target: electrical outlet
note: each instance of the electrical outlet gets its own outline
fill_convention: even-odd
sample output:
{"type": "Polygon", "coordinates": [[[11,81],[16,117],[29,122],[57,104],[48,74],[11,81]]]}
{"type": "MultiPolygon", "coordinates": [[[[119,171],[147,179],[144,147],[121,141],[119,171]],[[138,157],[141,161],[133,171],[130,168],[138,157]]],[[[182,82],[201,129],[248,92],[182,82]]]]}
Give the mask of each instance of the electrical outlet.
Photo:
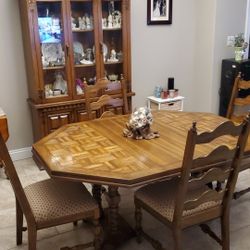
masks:
{"type": "Polygon", "coordinates": [[[234,47],[235,37],[233,36],[227,36],[227,41],[226,45],[230,47],[234,47]]]}

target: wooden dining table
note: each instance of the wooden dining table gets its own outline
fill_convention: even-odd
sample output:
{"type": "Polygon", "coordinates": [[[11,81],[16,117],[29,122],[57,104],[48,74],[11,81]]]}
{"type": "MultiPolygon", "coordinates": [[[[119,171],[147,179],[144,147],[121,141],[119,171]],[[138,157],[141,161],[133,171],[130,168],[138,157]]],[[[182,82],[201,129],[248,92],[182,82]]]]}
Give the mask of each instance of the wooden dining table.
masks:
{"type": "MultiPolygon", "coordinates": [[[[121,198],[119,192],[119,187],[132,188],[179,175],[186,141],[187,131],[192,126],[192,122],[196,120],[198,132],[203,132],[208,130],[212,130],[227,119],[211,113],[184,112],[160,110],[153,112],[153,119],[152,130],[159,132],[160,137],[150,140],[137,140],[123,136],[123,130],[130,116],[126,115],[94,120],[66,125],[37,142],[33,146],[33,154],[37,164],[45,168],[49,175],[53,178],[91,183],[93,184],[93,195],[100,204],[101,200],[101,185],[107,185],[108,189],[107,193],[109,226],[109,244],[117,245],[133,235],[133,231],[128,232],[124,227],[119,224],[119,204],[121,198]]],[[[206,155],[209,149],[203,146],[199,146],[195,152],[196,156],[206,155]]],[[[214,144],[220,144],[225,143],[229,145],[234,139],[229,136],[214,142],[214,144]]],[[[247,146],[246,152],[250,152],[250,147],[247,146]]]]}

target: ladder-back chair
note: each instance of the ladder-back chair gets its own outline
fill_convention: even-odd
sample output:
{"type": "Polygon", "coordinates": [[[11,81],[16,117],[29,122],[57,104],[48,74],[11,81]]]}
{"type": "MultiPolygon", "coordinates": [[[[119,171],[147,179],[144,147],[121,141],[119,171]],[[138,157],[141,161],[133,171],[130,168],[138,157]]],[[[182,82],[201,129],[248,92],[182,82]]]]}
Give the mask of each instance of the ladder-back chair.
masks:
{"type": "Polygon", "coordinates": [[[11,159],[5,143],[0,132],[0,158],[3,162],[6,171],[14,191],[16,202],[16,241],[17,245],[22,244],[22,232],[27,229],[23,225],[23,214],[25,217],[27,222],[28,238],[28,250],[36,250],[37,232],[38,230],[84,219],[89,219],[93,221],[95,230],[94,242],[87,243],[81,246],[84,248],[94,246],[96,250],[100,249],[100,235],[101,231],[99,223],[99,218],[100,214],[98,205],[91,195],[82,183],[61,181],[61,180],[48,179],[31,184],[23,188],[11,159]]]}
{"type": "Polygon", "coordinates": [[[188,132],[180,176],[167,181],[158,182],[143,187],[136,191],[135,196],[135,205],[136,209],[135,213],[136,221],[137,241],[141,242],[141,236],[145,236],[157,249],[161,249],[161,244],[153,239],[142,230],[142,209],[143,209],[172,229],[174,241],[174,250],[181,250],[181,233],[184,228],[197,224],[199,225],[216,218],[221,218],[221,227],[222,235],[221,239],[210,230],[203,226],[207,231],[207,233],[219,242],[222,246],[222,250],[229,250],[229,218],[230,204],[238,175],[239,166],[249,132],[249,126],[250,118],[249,117],[240,125],[234,125],[232,121],[227,121],[221,124],[213,131],[197,134],[196,122],[188,132]],[[208,184],[214,181],[224,181],[227,180],[227,184],[220,190],[210,188],[208,184]],[[200,146],[208,150],[208,155],[197,157],[200,146]],[[219,138],[227,136],[229,141],[231,141],[230,146],[226,145],[222,145],[219,138]],[[190,173],[198,173],[193,175],[190,173]]]}
{"type": "Polygon", "coordinates": [[[118,114],[128,114],[128,108],[127,91],[125,81],[121,75],[121,80],[115,83],[111,82],[105,78],[98,79],[95,85],[85,85],[85,101],[87,114],[89,119],[93,119],[97,118],[110,116],[118,114]]]}
{"type": "MultiPolygon", "coordinates": [[[[241,73],[239,73],[235,79],[231,96],[227,112],[227,118],[228,118],[237,123],[238,123],[242,122],[247,113],[250,109],[250,81],[243,80],[241,77],[241,73]]],[[[246,158],[244,159],[243,159],[240,167],[240,171],[243,171],[250,168],[250,159],[246,158]]],[[[250,187],[246,188],[246,189],[235,192],[234,197],[236,199],[249,192],[250,192],[250,187]]],[[[248,140],[248,145],[250,142],[250,137],[248,140]]]]}
{"type": "MultiPolygon", "coordinates": [[[[105,77],[97,80],[95,85],[84,85],[85,91],[85,103],[88,116],[89,119],[101,118],[105,118],[120,114],[128,114],[128,108],[127,90],[125,80],[121,74],[121,78],[119,82],[111,82],[105,77]]],[[[102,200],[101,194],[107,190],[100,185],[94,184],[92,186],[92,193],[96,201],[98,202],[101,213],[103,215],[102,200]]]]}

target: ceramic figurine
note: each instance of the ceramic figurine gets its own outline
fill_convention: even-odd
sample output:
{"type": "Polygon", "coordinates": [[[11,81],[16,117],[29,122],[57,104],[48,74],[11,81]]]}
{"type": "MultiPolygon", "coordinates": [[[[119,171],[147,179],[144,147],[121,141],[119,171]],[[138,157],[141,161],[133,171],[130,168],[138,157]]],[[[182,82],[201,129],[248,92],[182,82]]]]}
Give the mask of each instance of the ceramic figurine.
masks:
{"type": "Polygon", "coordinates": [[[53,91],[58,90],[60,90],[62,94],[67,94],[67,83],[63,78],[63,74],[61,72],[57,72],[55,75],[55,82],[53,84],[53,91]]]}
{"type": "Polygon", "coordinates": [[[81,79],[77,78],[79,79],[76,79],[76,90],[78,95],[81,94],[83,94],[84,93],[83,89],[84,91],[83,81],[82,83],[81,79]]]}
{"type": "Polygon", "coordinates": [[[49,65],[49,63],[43,55],[42,58],[42,63],[43,67],[48,67],[49,65]]]}
{"type": "Polygon", "coordinates": [[[110,53],[110,59],[108,59],[108,61],[113,62],[118,62],[119,61],[116,56],[117,54],[115,50],[113,48],[110,53]]]}
{"type": "Polygon", "coordinates": [[[87,13],[85,16],[85,19],[86,29],[91,29],[91,22],[89,17],[87,13]]]}
{"type": "Polygon", "coordinates": [[[112,28],[113,26],[113,18],[111,14],[109,14],[108,19],[108,28],[112,28]]]}
{"type": "Polygon", "coordinates": [[[76,21],[74,17],[71,17],[71,23],[72,29],[76,29],[76,21]]]}
{"type": "Polygon", "coordinates": [[[107,28],[107,18],[102,18],[102,26],[103,28],[107,28]]]}
{"type": "Polygon", "coordinates": [[[51,84],[46,84],[45,87],[45,97],[47,98],[51,96],[53,96],[53,92],[51,88],[52,87],[51,84]]]}

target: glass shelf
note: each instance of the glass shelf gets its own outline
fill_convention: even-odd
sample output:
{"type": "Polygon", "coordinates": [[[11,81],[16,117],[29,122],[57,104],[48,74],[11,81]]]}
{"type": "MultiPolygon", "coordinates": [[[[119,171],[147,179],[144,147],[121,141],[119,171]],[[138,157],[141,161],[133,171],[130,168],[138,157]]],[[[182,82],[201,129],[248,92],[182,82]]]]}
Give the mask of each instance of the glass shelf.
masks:
{"type": "Polygon", "coordinates": [[[78,65],[78,64],[73,66],[76,68],[88,67],[92,67],[96,65],[94,64],[80,64],[78,65]]]}
{"type": "Polygon", "coordinates": [[[43,70],[56,70],[63,69],[66,67],[63,65],[61,66],[56,66],[44,67],[43,70]]]}
{"type": "Polygon", "coordinates": [[[103,31],[120,31],[123,29],[121,28],[109,28],[105,27],[104,29],[103,27],[103,31]]]}
{"type": "Polygon", "coordinates": [[[119,61],[115,62],[106,62],[103,64],[107,65],[118,64],[122,64],[124,62],[122,61],[119,61]]]}
{"type": "Polygon", "coordinates": [[[72,29],[72,32],[77,33],[91,32],[95,30],[93,29],[81,29],[83,30],[77,29],[72,29]]]}

